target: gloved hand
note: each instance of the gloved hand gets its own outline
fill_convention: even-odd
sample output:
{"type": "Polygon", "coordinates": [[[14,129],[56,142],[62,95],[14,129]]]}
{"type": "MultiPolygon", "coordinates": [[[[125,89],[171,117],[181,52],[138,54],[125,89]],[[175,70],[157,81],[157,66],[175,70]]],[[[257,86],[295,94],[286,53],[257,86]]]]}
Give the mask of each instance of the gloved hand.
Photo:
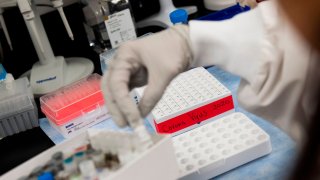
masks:
{"type": "Polygon", "coordinates": [[[161,32],[134,41],[130,41],[121,45],[108,67],[107,73],[102,79],[102,87],[107,107],[117,125],[122,127],[129,124],[130,126],[134,127],[142,123],[141,119],[147,115],[153,108],[161,97],[170,81],[176,76],[189,68],[193,60],[190,46],[189,29],[187,25],[178,25],[161,32]],[[144,94],[138,107],[135,104],[129,94],[131,89],[142,86],[147,84],[144,94]]]}
{"type": "Polygon", "coordinates": [[[239,2],[241,6],[249,6],[251,8],[255,8],[256,7],[258,3],[257,4],[257,0],[237,0],[238,4],[239,2]]]}

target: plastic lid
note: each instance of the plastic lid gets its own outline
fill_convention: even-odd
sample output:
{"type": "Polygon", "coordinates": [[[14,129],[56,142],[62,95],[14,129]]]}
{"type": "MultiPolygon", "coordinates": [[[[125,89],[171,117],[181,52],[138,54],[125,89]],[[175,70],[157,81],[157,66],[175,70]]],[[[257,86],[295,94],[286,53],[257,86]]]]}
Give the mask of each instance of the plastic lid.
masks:
{"type": "Polygon", "coordinates": [[[72,156],[68,158],[66,158],[63,162],[67,164],[74,162],[73,161],[73,157],[72,156]]]}
{"type": "Polygon", "coordinates": [[[54,180],[53,174],[49,172],[46,172],[42,173],[39,177],[38,175],[38,180],[54,180]]]}
{"type": "Polygon", "coordinates": [[[170,19],[173,24],[180,23],[185,23],[186,25],[188,18],[188,14],[186,10],[182,9],[178,9],[170,13],[170,19]]]}
{"type": "Polygon", "coordinates": [[[7,72],[5,70],[2,64],[0,64],[0,81],[1,81],[5,80],[7,72]]]}

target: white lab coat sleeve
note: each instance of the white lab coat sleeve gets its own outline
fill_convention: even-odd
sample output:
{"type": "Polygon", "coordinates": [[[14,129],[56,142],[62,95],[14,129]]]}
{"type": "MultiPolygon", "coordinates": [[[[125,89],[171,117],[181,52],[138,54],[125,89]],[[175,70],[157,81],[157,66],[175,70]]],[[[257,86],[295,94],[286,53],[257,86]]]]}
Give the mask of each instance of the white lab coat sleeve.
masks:
{"type": "Polygon", "coordinates": [[[194,56],[194,62],[193,66],[202,66],[215,65],[242,78],[238,91],[238,100],[241,106],[254,113],[272,121],[290,134],[295,138],[299,138],[299,127],[292,128],[292,117],[298,113],[300,117],[294,117],[301,120],[303,117],[302,113],[296,112],[303,89],[308,67],[308,51],[306,47],[293,31],[287,20],[280,13],[278,5],[275,1],[270,0],[259,4],[256,8],[248,12],[240,14],[229,20],[212,22],[198,21],[192,21],[189,23],[191,48],[194,56]]]}

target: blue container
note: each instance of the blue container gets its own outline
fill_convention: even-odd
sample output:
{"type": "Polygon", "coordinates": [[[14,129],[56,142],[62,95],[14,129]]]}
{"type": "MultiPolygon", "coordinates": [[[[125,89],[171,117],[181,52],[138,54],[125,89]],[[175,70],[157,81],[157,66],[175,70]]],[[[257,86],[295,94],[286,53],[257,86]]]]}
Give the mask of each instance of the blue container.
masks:
{"type": "Polygon", "coordinates": [[[6,79],[6,74],[7,74],[2,64],[0,64],[0,82],[6,79]]]}
{"type": "Polygon", "coordinates": [[[239,3],[235,5],[225,9],[210,14],[199,18],[198,20],[204,20],[215,21],[219,21],[229,19],[236,15],[250,10],[250,7],[248,6],[243,7],[239,5],[239,3]]]}

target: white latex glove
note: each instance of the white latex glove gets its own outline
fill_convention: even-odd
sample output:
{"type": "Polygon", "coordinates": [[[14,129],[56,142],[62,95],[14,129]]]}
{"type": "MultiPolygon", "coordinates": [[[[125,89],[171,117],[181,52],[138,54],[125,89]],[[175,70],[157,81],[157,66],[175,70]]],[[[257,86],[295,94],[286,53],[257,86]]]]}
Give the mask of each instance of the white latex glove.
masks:
{"type": "Polygon", "coordinates": [[[249,6],[251,8],[255,8],[257,5],[258,4],[256,0],[237,0],[238,4],[239,2],[241,6],[249,6]]]}
{"type": "Polygon", "coordinates": [[[133,41],[128,42],[120,46],[116,54],[109,65],[107,73],[102,80],[102,87],[107,107],[117,125],[122,126],[128,125],[135,127],[143,122],[140,120],[147,115],[153,108],[161,97],[170,81],[176,76],[190,67],[192,60],[192,53],[190,48],[189,29],[187,25],[178,25],[171,28],[155,34],[133,41]],[[136,106],[129,94],[131,89],[142,86],[147,84],[144,94],[138,107],[136,106]]]}

